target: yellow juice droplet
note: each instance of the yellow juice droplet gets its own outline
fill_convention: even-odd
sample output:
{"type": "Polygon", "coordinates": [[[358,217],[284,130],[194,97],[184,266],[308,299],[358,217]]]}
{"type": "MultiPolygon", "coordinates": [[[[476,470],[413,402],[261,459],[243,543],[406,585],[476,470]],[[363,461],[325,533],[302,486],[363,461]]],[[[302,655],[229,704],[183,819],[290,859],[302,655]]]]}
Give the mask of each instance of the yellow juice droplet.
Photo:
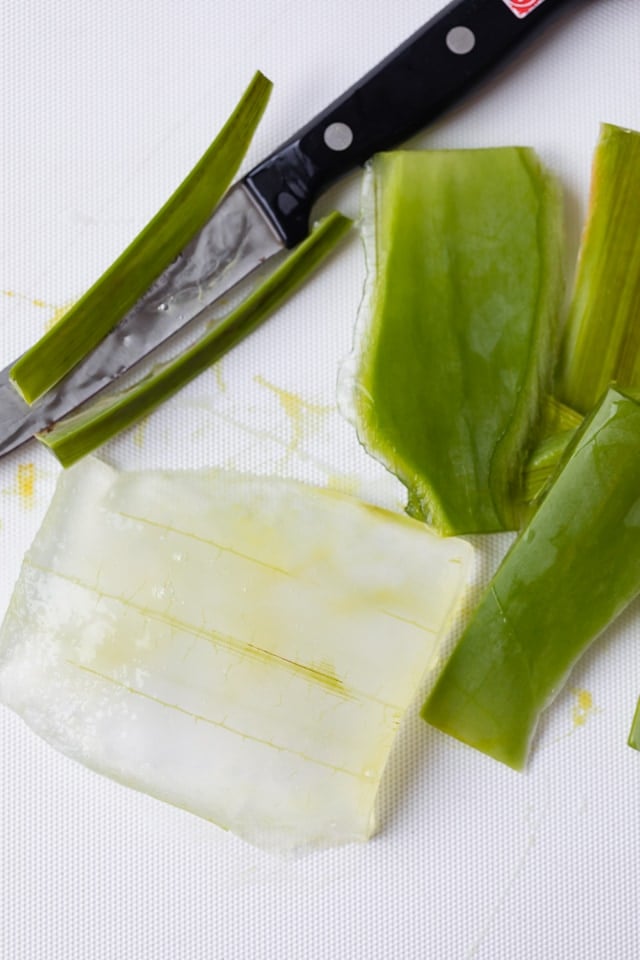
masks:
{"type": "Polygon", "coordinates": [[[51,305],[39,298],[35,298],[22,294],[16,292],[12,290],[3,290],[2,295],[8,298],[17,299],[21,301],[27,302],[33,306],[40,308],[51,308],[51,305]]]}
{"type": "Polygon", "coordinates": [[[296,394],[272,384],[258,374],[254,381],[276,394],[285,413],[292,423],[292,434],[288,449],[297,450],[304,438],[305,425],[309,416],[316,417],[321,416],[331,411],[332,407],[318,405],[305,400],[296,394]]]}
{"type": "Polygon", "coordinates": [[[573,692],[575,699],[572,714],[574,726],[584,726],[594,709],[593,699],[590,692],[582,689],[575,689],[573,692]]]}
{"type": "Polygon", "coordinates": [[[26,302],[37,308],[51,310],[52,312],[45,324],[46,332],[53,327],[61,320],[73,305],[75,300],[65,305],[56,307],[39,298],[35,298],[21,294],[11,290],[3,290],[2,295],[8,298],[11,298],[26,302]]]}
{"type": "Polygon", "coordinates": [[[227,387],[226,382],[224,376],[222,364],[222,360],[220,358],[214,366],[214,373],[217,385],[220,392],[227,392],[227,387]]]}
{"type": "Polygon", "coordinates": [[[33,506],[35,494],[35,467],[33,463],[18,464],[17,481],[16,486],[17,493],[22,503],[27,507],[33,506]]]}
{"type": "Polygon", "coordinates": [[[140,449],[144,447],[147,424],[147,420],[146,418],[136,426],[133,433],[133,442],[136,447],[140,449]]]}

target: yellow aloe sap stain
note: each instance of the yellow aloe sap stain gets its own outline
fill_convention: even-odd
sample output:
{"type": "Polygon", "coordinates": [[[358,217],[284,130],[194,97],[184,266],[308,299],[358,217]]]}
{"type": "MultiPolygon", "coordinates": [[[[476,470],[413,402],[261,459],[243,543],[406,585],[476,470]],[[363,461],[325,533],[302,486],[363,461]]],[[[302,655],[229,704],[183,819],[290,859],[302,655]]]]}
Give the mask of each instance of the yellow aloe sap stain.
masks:
{"type": "Polygon", "coordinates": [[[35,498],[35,490],[36,474],[35,465],[30,462],[17,465],[18,466],[15,490],[21,502],[25,507],[30,508],[33,506],[35,498]]]}
{"type": "Polygon", "coordinates": [[[592,695],[589,691],[575,688],[572,692],[574,696],[574,702],[572,712],[572,716],[574,727],[580,727],[585,725],[595,710],[592,695]]]}
{"type": "Polygon", "coordinates": [[[316,404],[306,400],[294,393],[271,383],[260,375],[256,375],[255,381],[276,395],[280,404],[291,424],[291,437],[288,448],[291,452],[299,448],[305,437],[305,431],[310,421],[316,420],[330,412],[333,408],[329,406],[316,404]]]}

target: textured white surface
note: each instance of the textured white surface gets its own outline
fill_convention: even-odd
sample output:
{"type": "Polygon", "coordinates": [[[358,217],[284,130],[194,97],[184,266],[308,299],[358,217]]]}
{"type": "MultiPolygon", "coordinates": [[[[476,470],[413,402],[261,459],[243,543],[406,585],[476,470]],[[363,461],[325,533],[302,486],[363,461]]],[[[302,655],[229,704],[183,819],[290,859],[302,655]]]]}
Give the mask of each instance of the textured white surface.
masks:
{"type": "MultiPolygon", "coordinates": [[[[6,709],[0,715],[0,956],[9,960],[276,960],[441,960],[636,960],[640,933],[637,908],[640,758],[624,745],[640,684],[640,609],[637,604],[583,659],[541,724],[528,770],[520,776],[440,735],[413,718],[402,735],[383,785],[383,831],[371,844],[284,862],[262,854],[189,815],[98,777],[49,749],[6,709]]],[[[206,147],[257,66],[274,79],[275,91],[247,164],[258,160],[440,8],[440,0],[287,2],[176,0],[47,3],[43,0],[5,0],[0,15],[0,223],[0,365],[38,336],[58,309],[74,301],[149,218],[206,147]]],[[[226,465],[281,473],[353,490],[377,502],[399,507],[403,492],[360,450],[350,429],[335,412],[336,367],[348,352],[363,279],[361,252],[356,238],[256,335],[145,423],[107,447],[104,458],[123,467],[226,465]]],[[[569,218],[568,249],[573,257],[586,202],[591,154],[601,120],[640,128],[640,6],[636,0],[577,0],[573,16],[414,144],[445,147],[524,143],[534,146],[565,183],[569,218]]],[[[58,469],[47,452],[31,445],[0,462],[0,612],[5,609],[22,558],[48,503],[58,469]]],[[[321,203],[357,211],[357,175],[321,203]]],[[[489,570],[504,544],[494,539],[481,547],[489,570]]]]}

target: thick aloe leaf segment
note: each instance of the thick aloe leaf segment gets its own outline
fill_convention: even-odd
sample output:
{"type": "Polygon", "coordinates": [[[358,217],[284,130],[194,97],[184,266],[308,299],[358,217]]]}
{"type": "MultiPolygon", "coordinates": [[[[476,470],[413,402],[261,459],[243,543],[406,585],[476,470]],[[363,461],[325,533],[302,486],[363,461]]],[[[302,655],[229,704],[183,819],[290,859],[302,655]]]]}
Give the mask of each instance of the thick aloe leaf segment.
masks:
{"type": "Polygon", "coordinates": [[[640,591],[640,402],[612,388],[580,429],[547,495],[506,556],[437,681],[423,709],[423,717],[433,725],[518,770],[524,766],[539,714],[561,687],[576,659],[640,591]]]}
{"type": "Polygon", "coordinates": [[[55,326],[51,329],[12,366],[10,377],[16,388],[27,402],[31,403],[52,387],[97,345],[148,289],[153,281],[178,255],[186,244],[206,223],[229,185],[241,163],[268,101],[272,84],[259,71],[254,77],[227,123],[194,168],[161,209],[116,260],[55,326]]]}
{"type": "Polygon", "coordinates": [[[457,539],[441,540],[414,521],[330,492],[287,481],[219,471],[120,473],[91,457],[62,474],[51,508],[25,560],[0,636],[0,699],[20,714],[35,731],[66,754],[107,775],[231,829],[253,843],[278,849],[339,844],[368,838],[375,827],[375,799],[382,772],[401,719],[437,653],[468,576],[471,546],[457,539]]]}
{"type": "Polygon", "coordinates": [[[368,283],[357,327],[355,351],[342,374],[340,392],[345,414],[354,421],[362,444],[405,484],[409,492],[408,512],[445,533],[489,532],[518,526],[517,493],[530,435],[554,361],[563,284],[562,205],[558,187],[529,148],[498,148],[484,150],[392,152],[375,157],[366,178],[363,210],[368,283]]]}
{"type": "Polygon", "coordinates": [[[580,251],[576,280],[563,348],[559,373],[558,394],[565,403],[583,413],[590,412],[613,380],[623,387],[640,387],[640,133],[604,123],[593,161],[590,203],[580,251]]]}

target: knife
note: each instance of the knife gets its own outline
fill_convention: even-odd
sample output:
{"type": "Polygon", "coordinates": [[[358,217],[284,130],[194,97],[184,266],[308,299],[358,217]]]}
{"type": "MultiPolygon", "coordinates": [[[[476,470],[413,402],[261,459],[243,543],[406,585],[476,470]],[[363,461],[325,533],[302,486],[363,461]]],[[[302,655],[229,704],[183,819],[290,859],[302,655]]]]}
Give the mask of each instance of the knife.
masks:
{"type": "Polygon", "coordinates": [[[8,453],[95,395],[204,311],[267,260],[282,250],[293,248],[308,235],[312,205],[329,185],[359,166],[377,152],[390,149],[416,133],[455,102],[556,15],[569,0],[454,0],[338,99],[248,173],[229,190],[207,223],[98,346],[49,392],[31,406],[22,399],[8,378],[12,363],[0,373],[0,456],[8,453]]]}

